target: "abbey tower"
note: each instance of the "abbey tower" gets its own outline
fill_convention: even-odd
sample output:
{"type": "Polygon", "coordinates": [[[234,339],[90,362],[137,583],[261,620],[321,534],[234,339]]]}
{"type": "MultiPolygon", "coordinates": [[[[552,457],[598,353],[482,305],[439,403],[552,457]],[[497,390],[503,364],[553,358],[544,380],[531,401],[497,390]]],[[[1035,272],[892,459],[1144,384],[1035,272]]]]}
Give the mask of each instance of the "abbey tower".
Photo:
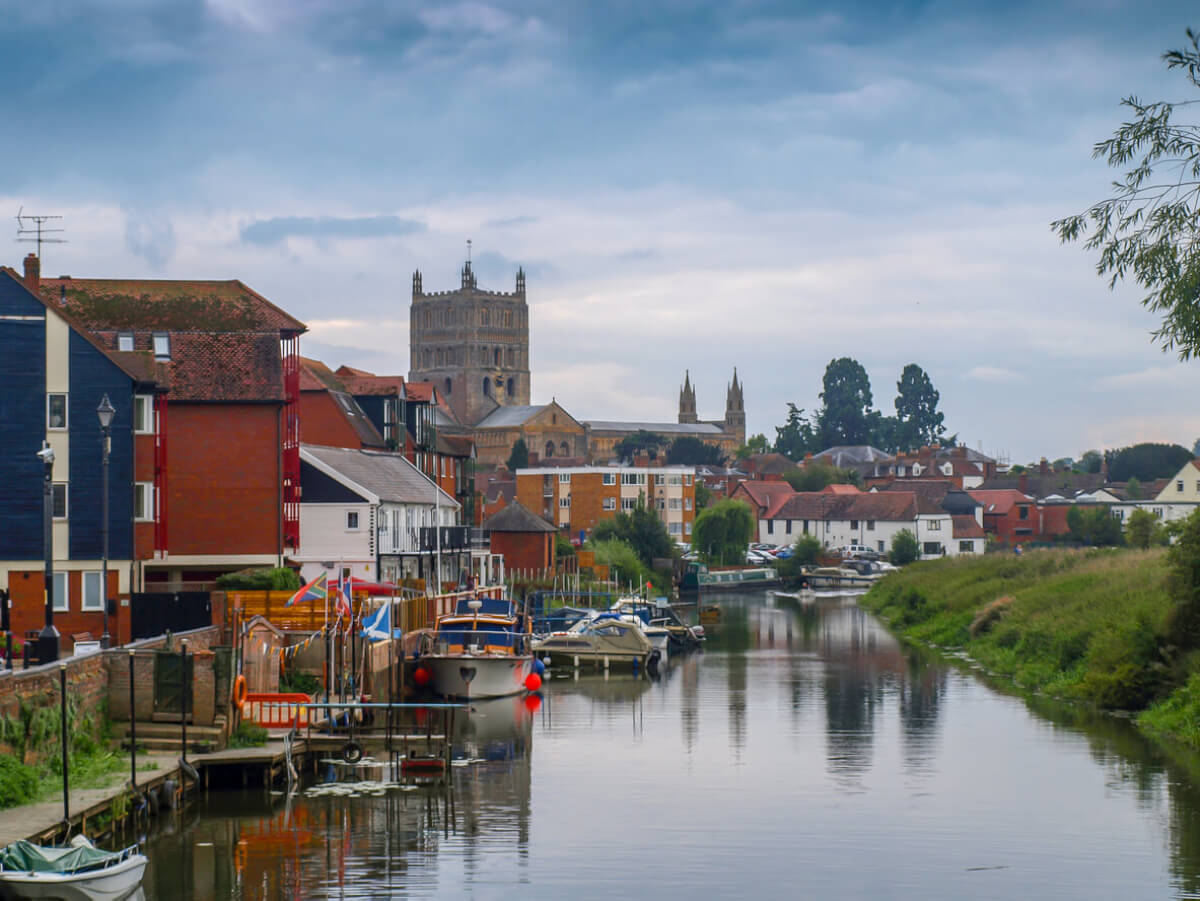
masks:
{"type": "Polygon", "coordinates": [[[424,293],[420,271],[414,272],[410,313],[410,382],[432,382],[449,403],[460,423],[473,426],[499,406],[525,406],[530,405],[529,328],[524,269],[517,270],[514,293],[480,291],[469,260],[461,270],[461,286],[459,290],[424,293]]]}

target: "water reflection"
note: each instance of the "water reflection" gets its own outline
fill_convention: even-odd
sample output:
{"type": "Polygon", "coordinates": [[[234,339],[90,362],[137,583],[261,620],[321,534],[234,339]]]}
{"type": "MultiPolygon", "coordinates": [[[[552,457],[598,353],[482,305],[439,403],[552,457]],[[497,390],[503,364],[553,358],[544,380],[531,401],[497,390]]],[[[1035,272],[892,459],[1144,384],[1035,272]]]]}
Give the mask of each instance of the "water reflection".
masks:
{"type": "Polygon", "coordinates": [[[649,893],[666,898],[741,895],[752,884],[756,898],[808,896],[834,898],[1190,897],[1200,891],[1200,766],[1191,755],[1172,757],[1147,742],[1126,722],[1070,707],[996,693],[972,674],[904,646],[851,601],[831,597],[812,604],[765,595],[706,598],[724,609],[702,653],[671,661],[658,678],[568,674],[548,680],[542,701],[511,698],[482,703],[456,723],[455,750],[464,760],[444,779],[368,797],[267,798],[260,791],[215,793],[200,810],[171,822],[149,843],[148,898],[388,897],[637,896],[649,893]]]}

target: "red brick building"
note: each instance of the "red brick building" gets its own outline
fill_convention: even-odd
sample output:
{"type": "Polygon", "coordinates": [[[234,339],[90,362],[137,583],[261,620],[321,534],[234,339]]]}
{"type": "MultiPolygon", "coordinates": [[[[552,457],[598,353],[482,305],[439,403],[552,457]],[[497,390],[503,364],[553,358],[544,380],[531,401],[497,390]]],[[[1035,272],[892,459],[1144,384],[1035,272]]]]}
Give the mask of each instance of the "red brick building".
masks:
{"type": "MultiPolygon", "coordinates": [[[[1000,489],[996,490],[977,489],[967,492],[982,505],[983,527],[985,532],[998,540],[1012,544],[1035,540],[1043,535],[1042,513],[1034,499],[1014,489],[1000,489]]],[[[1065,529],[1065,512],[1062,522],[1065,529]]]]}
{"type": "Polygon", "coordinates": [[[506,569],[511,572],[521,570],[539,572],[545,571],[547,575],[553,575],[555,568],[555,553],[556,531],[553,526],[526,508],[519,501],[515,501],[484,522],[483,528],[489,532],[491,553],[504,555],[506,569]]]}

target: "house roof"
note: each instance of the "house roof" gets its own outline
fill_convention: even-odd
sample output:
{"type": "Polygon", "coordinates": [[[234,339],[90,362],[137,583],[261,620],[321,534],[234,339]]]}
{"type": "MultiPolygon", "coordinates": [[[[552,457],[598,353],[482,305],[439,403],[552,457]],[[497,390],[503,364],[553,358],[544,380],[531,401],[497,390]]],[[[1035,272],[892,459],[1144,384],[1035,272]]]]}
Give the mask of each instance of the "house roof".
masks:
{"type": "Polygon", "coordinates": [[[382,376],[347,366],[342,364],[335,373],[351,394],[365,396],[396,396],[407,397],[405,378],[398,376],[382,376]]]}
{"type": "Polygon", "coordinates": [[[797,520],[803,519],[820,520],[846,520],[911,521],[915,519],[918,511],[916,495],[910,492],[895,491],[891,492],[865,493],[850,495],[839,495],[820,492],[806,492],[796,493],[783,504],[774,518],[797,520]]]}
{"type": "Polygon", "coordinates": [[[370,447],[385,448],[387,444],[383,437],[339,378],[322,362],[301,357],[300,374],[300,386],[302,392],[325,392],[331,395],[338,412],[349,424],[362,444],[370,447]]]}
{"type": "Polygon", "coordinates": [[[476,428],[507,428],[522,425],[546,409],[549,405],[512,405],[510,406],[500,406],[492,411],[477,424],[476,428]]]}
{"type": "Polygon", "coordinates": [[[67,308],[89,328],[98,331],[114,329],[139,330],[241,332],[262,330],[301,333],[307,330],[304,325],[238,280],[155,280],[81,279],[66,276],[58,278],[41,278],[39,290],[48,301],[67,308]]]}
{"type": "Polygon", "coordinates": [[[644,431],[663,434],[686,435],[718,435],[723,434],[723,430],[712,423],[669,423],[602,421],[589,420],[582,423],[593,432],[603,432],[607,431],[625,433],[632,433],[638,431],[644,431]]]}
{"type": "Polygon", "coordinates": [[[400,454],[378,451],[337,448],[315,445],[301,444],[301,458],[358,493],[372,496],[379,502],[434,505],[435,491],[440,505],[457,508],[459,503],[425,476],[400,454]]]}
{"type": "Polygon", "coordinates": [[[833,494],[842,494],[849,495],[862,493],[860,489],[855,485],[847,484],[834,483],[826,486],[820,490],[824,493],[833,494]]]}
{"type": "Polygon", "coordinates": [[[986,490],[982,489],[970,489],[967,493],[982,505],[986,514],[1007,515],[1017,504],[1034,502],[1032,498],[1015,489],[986,490]]]}
{"type": "Polygon", "coordinates": [[[524,533],[552,533],[557,531],[555,527],[523,506],[520,502],[514,500],[483,523],[483,529],[491,532],[524,533]]]}
{"type": "Polygon", "coordinates": [[[436,436],[436,449],[438,453],[454,457],[472,457],[475,449],[474,441],[468,436],[448,435],[438,432],[436,436]]]}
{"type": "Polygon", "coordinates": [[[986,490],[1013,489],[1021,491],[1035,498],[1042,499],[1052,496],[1071,496],[1080,491],[1091,491],[1106,484],[1107,476],[1103,473],[1060,472],[1033,472],[1018,474],[1009,473],[988,478],[979,488],[986,490]]]}
{"type": "Polygon", "coordinates": [[[764,513],[764,518],[771,519],[789,498],[796,493],[788,482],[741,481],[733,494],[744,492],[764,513]]]}
{"type": "Polygon", "coordinates": [[[751,454],[744,463],[756,473],[764,475],[781,475],[793,471],[798,468],[796,463],[782,454],[775,453],[751,454]]]}
{"type": "Polygon", "coordinates": [[[813,455],[813,459],[828,462],[839,468],[843,468],[853,465],[859,465],[890,461],[893,457],[884,451],[869,445],[854,445],[852,446],[833,446],[813,455]]]}
{"type": "Polygon", "coordinates": [[[954,539],[986,538],[986,533],[973,516],[969,515],[955,515],[951,516],[952,524],[952,534],[954,539]]]}

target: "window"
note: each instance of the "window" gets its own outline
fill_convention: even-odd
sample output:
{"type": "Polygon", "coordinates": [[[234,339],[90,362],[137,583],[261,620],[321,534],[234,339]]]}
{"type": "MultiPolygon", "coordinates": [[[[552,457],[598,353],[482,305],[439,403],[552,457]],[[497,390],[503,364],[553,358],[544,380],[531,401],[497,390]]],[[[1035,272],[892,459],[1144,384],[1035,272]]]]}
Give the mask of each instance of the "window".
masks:
{"type": "Polygon", "coordinates": [[[693,499],[689,497],[684,499],[684,510],[689,511],[693,510],[693,499]]]}
{"type": "Polygon", "coordinates": [[[552,441],[548,441],[545,447],[545,457],[550,458],[554,456],[554,444],[552,441]]]}
{"type": "Polygon", "coordinates": [[[923,542],[923,555],[930,556],[939,556],[943,553],[942,546],[939,542],[923,542]]]}
{"type": "Polygon", "coordinates": [[[67,394],[47,394],[47,428],[51,430],[65,430],[68,426],[67,394]]]}
{"type": "Polygon", "coordinates": [[[959,553],[974,553],[974,540],[960,540],[959,545],[959,553]]]}
{"type": "Polygon", "coordinates": [[[53,593],[53,610],[63,612],[69,611],[70,607],[68,572],[53,572],[51,586],[53,593]]]}
{"type": "Polygon", "coordinates": [[[170,360],[170,338],[168,334],[164,333],[155,333],[153,336],[153,350],[156,360],[170,360]]]}
{"type": "Polygon", "coordinates": [[[692,531],[692,525],[691,521],[686,521],[684,524],[684,535],[690,535],[692,531]]]}
{"type": "Polygon", "coordinates": [[[1164,508],[1159,507],[1155,507],[1152,512],[1157,518],[1162,519],[1164,516],[1164,508]]]}
{"type": "Polygon", "coordinates": [[[571,473],[560,473],[558,477],[559,484],[569,484],[571,481],[571,473]]]}
{"type": "Polygon", "coordinates": [[[506,382],[506,392],[509,396],[513,396],[515,393],[515,381],[513,377],[509,377],[506,382]]]}
{"type": "Polygon", "coordinates": [[[1026,506],[1020,506],[1018,509],[1018,518],[1021,520],[1028,520],[1029,516],[1029,508],[1026,506]]]}
{"type": "Polygon", "coordinates": [[[871,531],[875,530],[875,520],[867,520],[866,523],[866,530],[871,531]]]}
{"type": "Polygon", "coordinates": [[[803,524],[803,528],[802,530],[804,534],[809,534],[809,521],[804,519],[803,524]]]}
{"type": "Polygon", "coordinates": [[[684,486],[691,486],[693,477],[691,474],[685,474],[684,479],[684,486]]]}
{"type": "Polygon", "coordinates": [[[877,542],[877,549],[879,553],[885,553],[886,549],[885,543],[882,539],[877,542]]]}
{"type": "Polygon", "coordinates": [[[102,573],[97,571],[82,573],[82,590],[81,611],[98,611],[103,610],[102,589],[102,573]]]}
{"type": "Polygon", "coordinates": [[[682,485],[682,477],[679,475],[672,475],[667,477],[667,485],[671,487],[678,487],[682,485]]]}
{"type": "Polygon", "coordinates": [[[767,520],[767,534],[774,534],[774,520],[767,520]]]}
{"type": "Polygon", "coordinates": [[[447,396],[451,395],[452,391],[452,381],[450,378],[446,378],[444,384],[444,389],[447,396]]]}
{"type": "Polygon", "coordinates": [[[623,485],[646,485],[646,473],[622,473],[621,480],[623,485]]]}
{"type": "Polygon", "coordinates": [[[132,332],[123,332],[118,334],[118,350],[126,352],[134,350],[134,337],[132,332]]]}
{"type": "Polygon", "coordinates": [[[1183,480],[1176,480],[1176,486],[1177,492],[1183,492],[1184,488],[1183,480]]]}
{"type": "Polygon", "coordinates": [[[785,521],[786,527],[784,532],[788,535],[792,534],[793,521],[789,519],[785,521]]]}
{"type": "Polygon", "coordinates": [[[570,508],[570,496],[564,496],[559,499],[559,508],[570,508]]]}
{"type": "Polygon", "coordinates": [[[134,518],[138,521],[152,521],[154,517],[154,487],[152,483],[140,482],[134,484],[134,518]]]}
{"type": "Polygon", "coordinates": [[[602,484],[605,486],[612,486],[616,484],[616,475],[613,473],[604,473],[602,477],[602,484]]]}
{"type": "Polygon", "coordinates": [[[858,530],[858,520],[850,520],[850,530],[858,530]]]}
{"type": "Polygon", "coordinates": [[[359,530],[359,515],[358,511],[347,511],[346,516],[346,530],[359,530]]]}
{"type": "Polygon", "coordinates": [[[930,520],[928,523],[928,528],[931,530],[940,530],[942,526],[941,520],[930,520]]]}
{"type": "Polygon", "coordinates": [[[560,451],[561,455],[565,457],[570,455],[569,447],[566,441],[562,441],[560,444],[560,451]]]}
{"type": "Polygon", "coordinates": [[[152,434],[154,430],[153,412],[154,412],[152,396],[144,395],[135,395],[133,402],[133,409],[134,431],[141,434],[152,434]]]}
{"type": "Polygon", "coordinates": [[[491,386],[489,378],[485,377],[482,381],[482,393],[484,397],[489,397],[491,393],[491,386]]]}
{"type": "Polygon", "coordinates": [[[52,497],[53,519],[67,519],[68,515],[68,487],[67,483],[54,483],[52,486],[52,497]]]}
{"type": "Polygon", "coordinates": [[[616,498],[610,497],[604,497],[602,506],[604,511],[615,511],[616,507],[616,498]]]}
{"type": "Polygon", "coordinates": [[[636,509],[637,502],[637,498],[622,498],[622,511],[628,512],[636,509]]]}
{"type": "Polygon", "coordinates": [[[897,477],[901,477],[901,478],[905,476],[905,466],[900,465],[896,467],[896,473],[897,477]]]}
{"type": "Polygon", "coordinates": [[[682,523],[678,522],[672,522],[668,524],[668,530],[670,535],[676,536],[682,534],[682,523]]]}
{"type": "Polygon", "coordinates": [[[669,498],[668,509],[673,510],[682,510],[682,499],[678,498],[669,498]]]}

